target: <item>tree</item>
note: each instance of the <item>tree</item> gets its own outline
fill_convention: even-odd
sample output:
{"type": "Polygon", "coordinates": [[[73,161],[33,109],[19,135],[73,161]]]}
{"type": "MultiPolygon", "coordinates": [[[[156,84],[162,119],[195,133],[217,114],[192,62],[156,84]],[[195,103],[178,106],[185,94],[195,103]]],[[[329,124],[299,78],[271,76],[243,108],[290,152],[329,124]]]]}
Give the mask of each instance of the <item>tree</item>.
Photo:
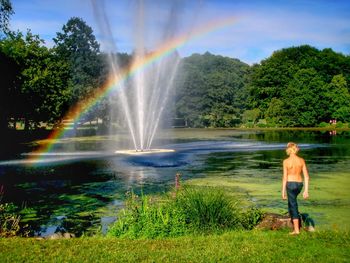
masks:
{"type": "Polygon", "coordinates": [[[43,41],[37,36],[28,31],[26,35],[19,33],[9,33],[7,38],[1,41],[0,50],[3,55],[7,60],[7,64],[0,63],[0,65],[10,65],[8,70],[10,78],[6,83],[3,100],[7,102],[6,109],[6,119],[12,118],[16,119],[21,118],[25,119],[27,129],[31,127],[35,128],[39,122],[54,122],[62,116],[68,96],[67,84],[68,78],[68,68],[66,64],[60,60],[47,48],[43,45],[43,41]]]}
{"type": "Polygon", "coordinates": [[[8,28],[10,16],[14,13],[11,2],[10,0],[0,0],[0,36],[1,38],[2,34],[7,33],[9,29],[8,28]]]}
{"type": "Polygon", "coordinates": [[[71,81],[70,90],[71,96],[69,102],[70,106],[87,97],[97,88],[102,84],[103,78],[101,80],[102,73],[101,73],[104,67],[100,54],[99,47],[92,30],[81,18],[73,17],[63,26],[62,31],[64,32],[58,32],[56,38],[54,38],[55,46],[54,48],[57,55],[65,60],[69,66],[70,76],[70,83],[71,81]]]}
{"type": "Polygon", "coordinates": [[[255,124],[259,118],[261,114],[261,111],[259,109],[255,108],[256,109],[249,110],[245,110],[242,115],[242,119],[243,123],[250,123],[255,124]]]}
{"type": "Polygon", "coordinates": [[[252,66],[252,80],[249,89],[249,98],[248,105],[250,109],[259,108],[268,122],[285,126],[311,126],[316,125],[320,122],[327,121],[334,116],[343,116],[342,119],[346,119],[345,114],[347,108],[346,103],[341,105],[333,102],[333,98],[337,98],[339,94],[335,94],[330,91],[334,85],[344,88],[334,89],[339,92],[346,98],[345,89],[349,90],[349,86],[338,83],[333,83],[330,87],[329,83],[333,82],[334,77],[341,74],[346,84],[350,79],[350,57],[335,52],[330,49],[325,49],[321,51],[308,45],[303,46],[287,48],[280,50],[274,52],[272,56],[264,60],[258,65],[252,66]]]}
{"type": "MultiPolygon", "coordinates": [[[[205,98],[206,84],[205,77],[198,69],[191,65],[184,65],[179,72],[179,75],[182,79],[177,86],[175,102],[176,106],[176,117],[185,119],[190,127],[196,127],[201,126],[201,124],[199,116],[202,112],[206,103],[205,98]]],[[[184,60],[183,63],[187,63],[184,60]]]]}
{"type": "Polygon", "coordinates": [[[285,107],[284,102],[280,99],[273,97],[275,98],[272,98],[268,108],[265,113],[265,118],[272,124],[277,125],[282,122],[282,116],[284,116],[287,114],[283,111],[285,111],[285,107]]]}
{"type": "Polygon", "coordinates": [[[3,44],[4,43],[0,42],[0,72],[2,73],[0,91],[0,131],[6,130],[8,127],[8,121],[13,111],[13,106],[15,101],[15,97],[16,93],[15,90],[17,79],[17,77],[20,73],[20,67],[12,57],[5,53],[3,49],[3,44]]]}
{"type": "Polygon", "coordinates": [[[328,91],[326,97],[328,102],[327,106],[328,112],[327,117],[338,120],[344,122],[350,122],[350,94],[346,80],[342,74],[334,76],[332,80],[327,86],[328,91]]]}
{"type": "Polygon", "coordinates": [[[301,69],[296,73],[294,77],[283,92],[283,101],[285,106],[283,120],[284,124],[288,126],[301,126],[305,127],[315,126],[326,118],[326,108],[327,102],[324,95],[326,85],[314,69],[301,69]]]}
{"type": "Polygon", "coordinates": [[[196,54],[183,59],[179,74],[182,80],[176,93],[176,116],[187,120],[188,125],[192,127],[231,127],[236,124],[240,114],[244,111],[245,100],[247,92],[246,87],[248,80],[246,77],[249,71],[249,66],[236,59],[213,55],[208,52],[202,55],[196,54]]]}
{"type": "Polygon", "coordinates": [[[298,70],[304,68],[308,68],[312,62],[319,51],[316,49],[305,44],[304,46],[288,48],[276,51],[272,55],[272,56],[262,61],[260,65],[256,65],[253,67],[252,78],[250,89],[250,96],[249,100],[250,108],[259,108],[262,112],[264,114],[273,98],[280,98],[282,92],[288,85],[298,70]]]}

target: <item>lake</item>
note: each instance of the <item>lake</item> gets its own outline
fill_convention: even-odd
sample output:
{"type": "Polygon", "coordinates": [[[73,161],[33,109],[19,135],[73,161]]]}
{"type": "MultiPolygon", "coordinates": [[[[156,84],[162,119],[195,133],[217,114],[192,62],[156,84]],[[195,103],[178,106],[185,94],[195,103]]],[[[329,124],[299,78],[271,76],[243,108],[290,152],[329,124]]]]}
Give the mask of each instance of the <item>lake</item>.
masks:
{"type": "Polygon", "coordinates": [[[125,148],[126,135],[104,136],[69,137],[56,141],[51,151],[42,154],[34,164],[28,162],[33,145],[27,144],[22,151],[10,156],[2,153],[0,163],[0,184],[4,188],[3,201],[15,203],[20,209],[23,221],[27,223],[32,235],[46,236],[58,231],[68,231],[79,236],[106,232],[107,225],[116,220],[117,211],[122,207],[126,192],[133,191],[137,193],[154,194],[165,193],[174,186],[174,179],[177,172],[182,173],[182,183],[192,185],[218,187],[223,189],[240,200],[243,206],[257,206],[266,211],[285,213],[287,209],[286,201],[281,200],[282,161],[286,156],[284,150],[287,142],[292,141],[298,143],[301,149],[300,154],[306,160],[310,175],[310,200],[300,200],[300,211],[311,216],[319,229],[350,229],[350,192],[348,188],[350,181],[350,131],[342,131],[337,132],[306,130],[233,130],[227,129],[176,129],[163,131],[153,148],[171,149],[175,152],[136,155],[118,154],[114,151],[125,148]]]}

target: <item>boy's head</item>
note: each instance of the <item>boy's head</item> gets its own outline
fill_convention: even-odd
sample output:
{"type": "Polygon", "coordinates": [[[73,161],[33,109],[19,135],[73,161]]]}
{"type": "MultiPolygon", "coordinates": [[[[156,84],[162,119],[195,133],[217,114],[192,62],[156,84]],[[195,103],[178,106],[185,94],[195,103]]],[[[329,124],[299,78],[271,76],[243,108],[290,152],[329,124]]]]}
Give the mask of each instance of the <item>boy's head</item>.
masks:
{"type": "Polygon", "coordinates": [[[299,148],[297,144],[292,142],[289,142],[287,145],[286,151],[287,155],[294,154],[296,154],[299,150],[299,148]]]}

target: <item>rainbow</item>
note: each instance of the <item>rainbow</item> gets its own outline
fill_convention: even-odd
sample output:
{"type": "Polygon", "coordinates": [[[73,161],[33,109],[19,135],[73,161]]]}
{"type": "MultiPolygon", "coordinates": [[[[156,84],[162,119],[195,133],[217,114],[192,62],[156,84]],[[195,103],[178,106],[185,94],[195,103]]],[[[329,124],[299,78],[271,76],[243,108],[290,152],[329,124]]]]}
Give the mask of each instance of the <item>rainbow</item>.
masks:
{"type": "MultiPolygon", "coordinates": [[[[102,99],[114,90],[120,87],[122,82],[133,76],[136,72],[144,69],[150,65],[171,54],[179,48],[189,42],[199,38],[207,34],[232,25],[237,21],[237,17],[228,17],[226,18],[212,21],[194,30],[190,33],[184,34],[170,40],[162,44],[153,52],[148,54],[144,57],[135,61],[130,67],[122,69],[117,76],[113,76],[108,79],[105,84],[95,91],[91,96],[84,100],[79,102],[66,113],[64,119],[73,119],[77,121],[89,110],[95,106],[102,99]]],[[[64,129],[56,129],[51,133],[47,139],[42,141],[38,149],[29,155],[29,163],[34,163],[43,155],[51,150],[55,142],[65,134],[66,130],[64,129]]]]}

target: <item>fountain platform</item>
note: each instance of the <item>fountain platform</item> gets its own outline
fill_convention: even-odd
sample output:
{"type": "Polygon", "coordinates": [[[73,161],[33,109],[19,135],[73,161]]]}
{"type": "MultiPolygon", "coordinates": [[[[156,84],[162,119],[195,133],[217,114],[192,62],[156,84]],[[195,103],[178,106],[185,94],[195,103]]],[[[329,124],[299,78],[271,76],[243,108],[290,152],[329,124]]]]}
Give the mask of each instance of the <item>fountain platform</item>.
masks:
{"type": "Polygon", "coordinates": [[[130,150],[118,150],[114,152],[117,154],[134,155],[144,155],[151,154],[162,153],[166,153],[175,152],[175,150],[171,149],[157,149],[139,150],[131,149],[133,150],[128,149],[130,150]]]}

